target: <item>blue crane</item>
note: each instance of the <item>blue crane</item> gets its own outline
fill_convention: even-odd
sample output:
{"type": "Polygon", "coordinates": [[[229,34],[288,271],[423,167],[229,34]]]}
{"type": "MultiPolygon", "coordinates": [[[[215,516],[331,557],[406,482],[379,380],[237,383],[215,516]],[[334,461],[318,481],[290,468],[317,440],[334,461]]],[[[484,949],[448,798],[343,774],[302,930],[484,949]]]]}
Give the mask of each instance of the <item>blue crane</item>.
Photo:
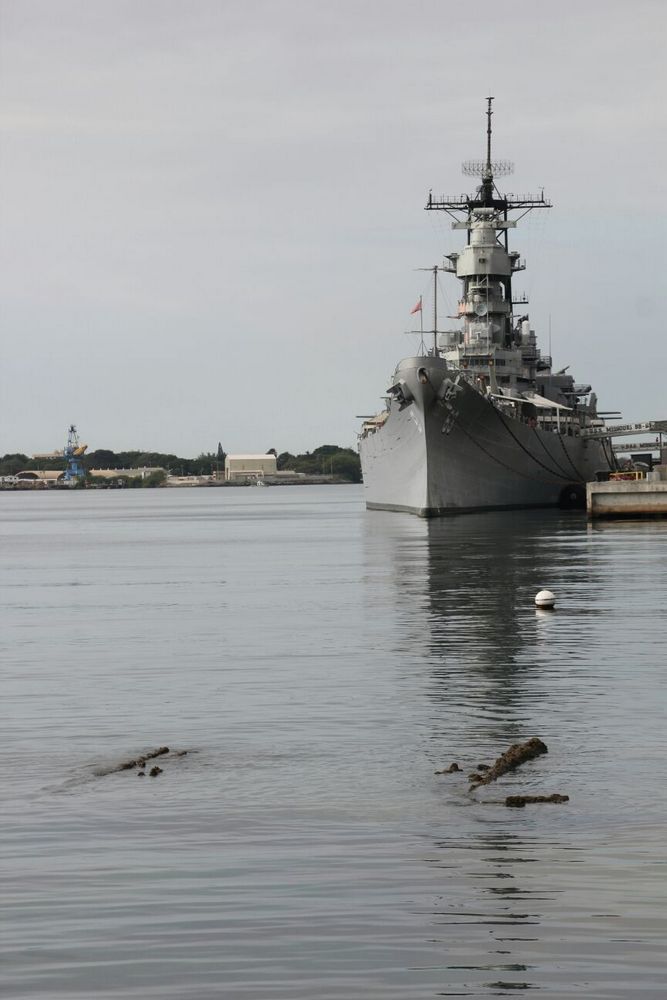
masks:
{"type": "Polygon", "coordinates": [[[81,459],[87,448],[86,444],[80,444],[76,427],[73,423],[68,430],[68,435],[67,444],[62,454],[66,460],[66,467],[64,475],[64,481],[70,483],[74,480],[85,477],[85,471],[81,459]]]}

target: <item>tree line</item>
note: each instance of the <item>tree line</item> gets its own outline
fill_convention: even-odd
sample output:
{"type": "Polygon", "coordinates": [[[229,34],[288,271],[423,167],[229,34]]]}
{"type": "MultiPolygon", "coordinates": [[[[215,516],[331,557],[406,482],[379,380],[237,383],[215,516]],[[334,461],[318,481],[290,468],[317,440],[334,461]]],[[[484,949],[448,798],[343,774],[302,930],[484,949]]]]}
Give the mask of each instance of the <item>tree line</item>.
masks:
{"type": "MultiPolygon", "coordinates": [[[[162,468],[172,475],[193,475],[210,476],[223,471],[226,454],[220,445],[217,451],[202,453],[195,458],[184,458],[168,453],[140,451],[127,451],[115,452],[109,449],[99,449],[87,452],[79,460],[88,476],[93,469],[133,469],[145,467],[162,468]]],[[[277,454],[276,449],[269,449],[267,453],[276,454],[278,470],[300,472],[313,475],[331,475],[349,482],[361,482],[360,458],[354,450],[334,445],[323,445],[311,452],[295,455],[287,451],[277,454]]],[[[20,453],[10,453],[0,458],[0,476],[10,476],[22,471],[35,470],[64,470],[66,462],[63,457],[35,459],[20,453]]]]}
{"type": "Polygon", "coordinates": [[[310,452],[298,455],[294,455],[289,452],[282,452],[277,457],[277,467],[279,471],[288,470],[305,473],[311,475],[332,475],[350,482],[361,482],[361,471],[359,455],[354,450],[333,445],[323,445],[310,452]]]}

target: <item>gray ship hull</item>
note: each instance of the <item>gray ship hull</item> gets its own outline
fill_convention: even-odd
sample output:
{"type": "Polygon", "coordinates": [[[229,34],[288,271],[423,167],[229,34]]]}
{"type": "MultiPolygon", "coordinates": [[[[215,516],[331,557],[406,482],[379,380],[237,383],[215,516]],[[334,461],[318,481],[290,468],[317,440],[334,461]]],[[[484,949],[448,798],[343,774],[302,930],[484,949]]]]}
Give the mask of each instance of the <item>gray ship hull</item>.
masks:
{"type": "Polygon", "coordinates": [[[572,427],[567,433],[544,429],[508,415],[464,378],[455,379],[442,358],[416,357],[402,362],[397,371],[408,401],[391,399],[386,413],[364,427],[359,444],[367,508],[403,511],[426,517],[477,511],[556,506],[575,502],[586,482],[595,479],[596,472],[610,469],[610,450],[604,441],[581,438],[572,427]]]}

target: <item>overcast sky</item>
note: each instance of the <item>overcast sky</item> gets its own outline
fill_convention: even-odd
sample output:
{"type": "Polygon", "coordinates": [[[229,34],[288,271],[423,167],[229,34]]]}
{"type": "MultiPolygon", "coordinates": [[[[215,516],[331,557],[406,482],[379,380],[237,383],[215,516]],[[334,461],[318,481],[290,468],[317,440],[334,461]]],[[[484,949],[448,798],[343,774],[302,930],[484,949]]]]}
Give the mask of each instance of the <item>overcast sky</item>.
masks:
{"type": "MultiPolygon", "coordinates": [[[[601,409],[621,409],[624,419],[667,418],[665,65],[667,6],[662,0],[594,0],[464,4],[454,0],[0,0],[0,453],[61,448],[72,421],[91,448],[159,450],[192,456],[222,444],[226,451],[307,450],[326,442],[356,447],[356,415],[375,412],[397,360],[417,350],[409,311],[429,283],[422,271],[462,244],[442,215],[422,211],[428,193],[460,193],[470,186],[460,162],[484,153],[484,98],[495,95],[494,153],[517,164],[505,187],[520,194],[545,188],[554,209],[533,214],[511,237],[529,266],[514,288],[531,294],[530,317],[546,350],[550,322],[554,361],[597,388],[601,409]]],[[[452,305],[460,294],[457,280],[446,276],[443,286],[452,305]]]]}

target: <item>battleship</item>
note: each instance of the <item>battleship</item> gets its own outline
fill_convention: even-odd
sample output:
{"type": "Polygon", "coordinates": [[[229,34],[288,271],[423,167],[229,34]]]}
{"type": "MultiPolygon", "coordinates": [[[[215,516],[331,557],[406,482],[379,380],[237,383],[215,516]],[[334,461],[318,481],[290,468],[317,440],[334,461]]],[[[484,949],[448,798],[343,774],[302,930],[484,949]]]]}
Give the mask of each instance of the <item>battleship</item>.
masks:
{"type": "MultiPolygon", "coordinates": [[[[385,397],[385,409],[363,419],[359,441],[366,507],[372,509],[403,511],[426,517],[477,511],[583,505],[586,482],[615,467],[614,453],[591,385],[575,382],[567,367],[553,372],[551,357],[541,352],[526,309],[527,297],[513,298],[512,278],[526,267],[518,252],[509,248],[509,233],[528,212],[552,207],[543,195],[518,196],[501,194],[495,180],[511,171],[511,163],[491,159],[493,98],[487,98],[486,159],[464,163],[464,172],[481,180],[473,195],[437,198],[429,194],[426,210],[445,212],[452,220],[452,228],[467,232],[467,245],[443,258],[443,264],[432,268],[434,309],[432,344],[427,350],[423,337],[419,353],[398,363],[385,397]],[[438,273],[451,272],[462,284],[455,330],[438,331],[437,309],[438,273]]],[[[413,311],[423,316],[421,298],[413,311]]]]}

